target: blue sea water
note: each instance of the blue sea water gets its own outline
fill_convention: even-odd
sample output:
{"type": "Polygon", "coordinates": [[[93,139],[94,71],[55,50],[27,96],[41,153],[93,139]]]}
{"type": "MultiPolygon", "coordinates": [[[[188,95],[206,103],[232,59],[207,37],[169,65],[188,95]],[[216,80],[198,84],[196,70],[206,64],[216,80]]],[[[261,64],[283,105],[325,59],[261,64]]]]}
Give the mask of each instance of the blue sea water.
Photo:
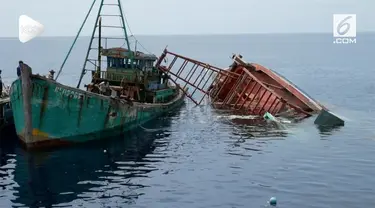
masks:
{"type": "MultiPolygon", "coordinates": [[[[142,36],[137,38],[148,51],[159,55],[167,44],[169,50],[221,67],[230,66],[232,53],[240,53],[247,61],[259,63],[276,71],[286,77],[314,98],[346,120],[345,127],[329,130],[319,129],[313,124],[315,116],[296,124],[288,124],[286,130],[256,124],[251,118],[234,116],[227,112],[219,112],[206,106],[196,107],[188,99],[182,108],[123,137],[44,152],[27,152],[21,148],[15,136],[8,131],[2,133],[0,141],[0,207],[224,207],[265,207],[271,196],[277,197],[278,207],[293,208],[328,207],[343,208],[375,206],[375,166],[373,161],[375,154],[375,86],[374,77],[375,33],[359,33],[356,44],[344,45],[333,44],[332,34],[279,34],[200,36],[142,36]]],[[[72,42],[72,37],[60,38],[38,38],[22,45],[17,39],[0,39],[0,67],[3,79],[10,82],[15,78],[18,61],[22,60],[32,67],[34,73],[47,74],[50,69],[58,70],[72,42]]],[[[81,70],[89,38],[80,38],[59,79],[63,83],[75,86],[81,70]]]]}

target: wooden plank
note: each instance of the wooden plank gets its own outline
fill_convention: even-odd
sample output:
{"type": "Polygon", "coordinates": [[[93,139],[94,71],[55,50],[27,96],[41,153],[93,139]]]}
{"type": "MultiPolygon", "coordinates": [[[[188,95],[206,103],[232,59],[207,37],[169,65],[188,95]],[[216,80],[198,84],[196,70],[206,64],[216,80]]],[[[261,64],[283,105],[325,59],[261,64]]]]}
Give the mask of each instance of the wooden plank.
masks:
{"type": "Polygon", "coordinates": [[[23,105],[25,124],[23,137],[24,137],[26,144],[30,144],[33,142],[32,131],[32,118],[31,103],[32,91],[31,74],[31,68],[25,64],[20,64],[21,70],[21,75],[22,87],[23,105]]]}

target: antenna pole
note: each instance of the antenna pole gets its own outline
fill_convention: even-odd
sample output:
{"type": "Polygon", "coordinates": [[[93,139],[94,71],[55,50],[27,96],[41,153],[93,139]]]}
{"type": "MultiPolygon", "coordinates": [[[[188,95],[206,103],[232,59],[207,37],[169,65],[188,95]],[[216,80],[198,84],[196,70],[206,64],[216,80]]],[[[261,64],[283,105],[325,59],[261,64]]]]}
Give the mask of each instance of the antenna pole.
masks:
{"type": "Polygon", "coordinates": [[[81,31],[82,30],[85,23],[88,17],[91,12],[94,5],[96,1],[97,0],[94,0],[84,20],[84,21],[81,26],[77,34],[73,43],[70,48],[68,53],[64,60],[56,77],[55,79],[56,81],[59,76],[69,56],[79,36],[81,31]]]}

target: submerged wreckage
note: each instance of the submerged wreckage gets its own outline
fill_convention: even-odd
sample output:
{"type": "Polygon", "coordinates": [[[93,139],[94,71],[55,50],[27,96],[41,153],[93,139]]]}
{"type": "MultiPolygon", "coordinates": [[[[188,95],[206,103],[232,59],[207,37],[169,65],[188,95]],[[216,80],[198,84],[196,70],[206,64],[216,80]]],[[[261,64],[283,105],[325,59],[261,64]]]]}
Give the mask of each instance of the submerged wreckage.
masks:
{"type": "Polygon", "coordinates": [[[228,69],[223,69],[177,54],[169,51],[165,49],[157,62],[156,67],[168,75],[171,81],[182,89],[191,88],[190,92],[184,90],[185,95],[191,99],[195,104],[200,105],[204,99],[208,97],[212,106],[216,108],[234,110],[246,115],[270,115],[290,117],[298,120],[309,117],[315,114],[319,114],[315,121],[315,125],[330,126],[344,125],[344,121],[332,113],[322,105],[304,93],[288,80],[275,72],[261,65],[244,61],[241,55],[232,55],[233,63],[228,69]],[[172,60],[167,66],[160,65],[167,60],[172,60]],[[184,86],[177,83],[182,82],[184,86]]]}

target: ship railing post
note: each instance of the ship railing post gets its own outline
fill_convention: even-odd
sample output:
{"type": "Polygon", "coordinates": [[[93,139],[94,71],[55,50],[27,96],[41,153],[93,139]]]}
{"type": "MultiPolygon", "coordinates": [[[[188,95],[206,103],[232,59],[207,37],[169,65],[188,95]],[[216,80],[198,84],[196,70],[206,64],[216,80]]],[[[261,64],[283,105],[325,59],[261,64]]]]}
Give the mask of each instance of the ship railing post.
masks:
{"type": "Polygon", "coordinates": [[[21,72],[22,91],[23,101],[24,119],[25,125],[23,134],[24,140],[24,141],[27,145],[27,146],[32,143],[33,138],[32,137],[32,118],[31,103],[32,91],[31,72],[31,68],[25,64],[20,64],[21,72]]]}
{"type": "MultiPolygon", "coordinates": [[[[238,109],[236,108],[237,104],[241,101],[239,100],[243,100],[245,103],[245,99],[243,97],[248,90],[249,87],[252,81],[252,78],[247,79],[248,80],[248,84],[247,82],[245,89],[244,87],[241,93],[240,93],[238,98],[233,107],[235,108],[233,109],[238,109]]],[[[245,75],[246,77],[247,78],[247,75],[245,75]]]]}

